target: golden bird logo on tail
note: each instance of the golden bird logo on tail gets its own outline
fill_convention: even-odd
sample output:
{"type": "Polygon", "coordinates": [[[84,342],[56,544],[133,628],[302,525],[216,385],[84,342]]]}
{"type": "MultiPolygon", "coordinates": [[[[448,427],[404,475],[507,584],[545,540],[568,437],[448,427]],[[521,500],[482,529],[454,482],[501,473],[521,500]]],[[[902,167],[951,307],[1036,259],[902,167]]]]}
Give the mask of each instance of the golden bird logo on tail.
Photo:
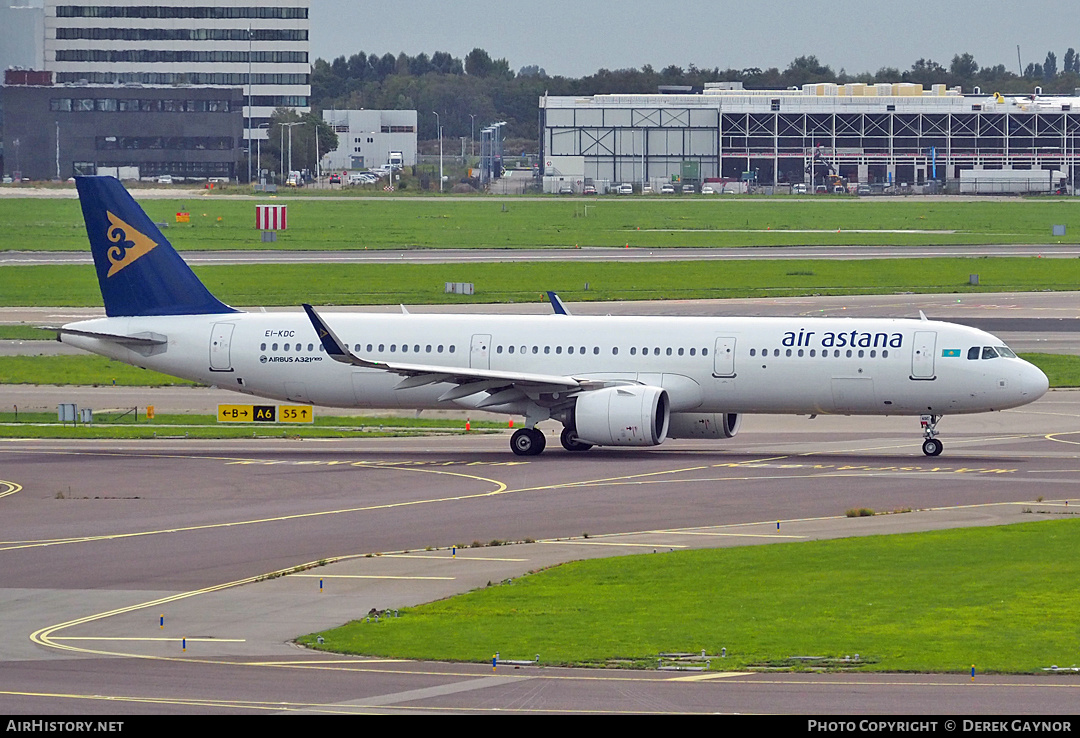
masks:
{"type": "Polygon", "coordinates": [[[109,247],[107,254],[111,266],[106,277],[111,277],[156,247],[157,243],[112,213],[107,211],[109,226],[106,233],[108,240],[117,245],[109,247]]]}

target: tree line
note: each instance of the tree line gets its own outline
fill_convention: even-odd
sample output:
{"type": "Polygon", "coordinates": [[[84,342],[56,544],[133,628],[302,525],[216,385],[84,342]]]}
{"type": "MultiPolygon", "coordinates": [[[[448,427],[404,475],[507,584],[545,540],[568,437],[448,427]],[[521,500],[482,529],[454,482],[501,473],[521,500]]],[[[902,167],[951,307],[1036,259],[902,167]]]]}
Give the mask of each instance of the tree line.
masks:
{"type": "Polygon", "coordinates": [[[1080,86],[1080,53],[1069,47],[1059,64],[1057,55],[1051,50],[1040,63],[1029,63],[1022,72],[1009,70],[1006,65],[980,66],[970,53],[955,54],[947,66],[931,59],[918,59],[906,70],[886,66],[873,73],[850,74],[842,68],[837,72],[812,55],[796,57],[786,67],[731,69],[668,66],[658,70],[649,65],[631,69],[601,70],[581,78],[550,76],[538,65],[525,66],[514,72],[506,59],[492,59],[486,51],[477,47],[462,59],[441,51],[416,55],[360,53],[328,61],[317,58],[311,70],[311,105],[317,109],[417,109],[420,140],[437,139],[435,111],[439,113],[445,138],[479,136],[480,127],[505,120],[507,137],[534,140],[538,137],[538,99],[545,94],[556,96],[581,96],[622,93],[655,93],[660,85],[700,87],[709,82],[739,81],[748,89],[781,89],[816,82],[852,83],[904,82],[958,86],[970,93],[977,85],[984,93],[1029,94],[1039,85],[1045,94],[1072,93],[1080,86]]]}

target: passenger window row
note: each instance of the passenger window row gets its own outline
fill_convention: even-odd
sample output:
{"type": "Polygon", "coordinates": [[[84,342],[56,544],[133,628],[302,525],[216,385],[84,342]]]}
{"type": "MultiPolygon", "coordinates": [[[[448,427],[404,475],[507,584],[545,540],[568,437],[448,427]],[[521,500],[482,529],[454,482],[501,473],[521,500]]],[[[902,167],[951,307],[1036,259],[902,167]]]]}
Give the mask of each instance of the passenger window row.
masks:
{"type": "MultiPolygon", "coordinates": [[[[878,353],[876,349],[867,350],[861,349],[856,350],[848,349],[843,352],[839,349],[833,349],[831,356],[839,359],[842,355],[848,358],[878,358],[878,353]]],[[[789,348],[784,350],[783,356],[801,358],[805,356],[815,358],[819,355],[816,349],[801,349],[794,350],[789,348]]],[[[765,358],[770,356],[770,349],[760,349],[760,357],[765,358]]],[[[830,356],[829,349],[821,349],[820,358],[826,358],[830,356]]],[[[771,357],[781,357],[781,349],[772,349],[771,357]]],[[[880,358],[888,358],[889,352],[886,348],[880,351],[880,358]]],[[[754,357],[758,355],[758,349],[750,348],[749,356],[754,357]]]]}
{"type": "MultiPolygon", "coordinates": [[[[597,356],[602,352],[599,346],[588,347],[582,346],[542,346],[534,345],[530,347],[525,345],[519,346],[510,345],[505,347],[499,344],[496,348],[496,354],[515,354],[551,354],[584,355],[590,353],[597,356]]],[[[628,351],[631,356],[646,356],[651,355],[659,357],[662,353],[667,356],[697,356],[700,352],[700,356],[708,356],[708,348],[684,348],[641,347],[631,346],[628,351]]],[[[611,355],[618,355],[620,350],[618,347],[611,347],[611,355]]]]}

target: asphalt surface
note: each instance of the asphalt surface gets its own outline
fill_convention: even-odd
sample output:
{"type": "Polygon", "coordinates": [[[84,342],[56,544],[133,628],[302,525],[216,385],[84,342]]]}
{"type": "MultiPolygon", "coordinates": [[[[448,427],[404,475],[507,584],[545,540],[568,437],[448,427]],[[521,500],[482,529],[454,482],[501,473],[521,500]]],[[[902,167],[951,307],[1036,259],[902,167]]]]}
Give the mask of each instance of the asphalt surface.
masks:
{"type": "MultiPolygon", "coordinates": [[[[736,713],[1073,714],[1080,692],[1078,675],[1029,676],[903,675],[595,671],[534,666],[395,662],[311,653],[290,644],[292,638],[380,610],[437,599],[567,560],[630,553],[659,554],[688,547],[746,545],[1050,519],[1074,514],[1080,457],[1080,392],[1053,392],[1032,406],[989,415],[946,418],[941,424],[946,453],[934,460],[922,457],[916,418],[749,417],[740,436],[723,443],[673,442],[649,451],[595,450],[584,455],[562,453],[554,439],[543,456],[525,461],[509,453],[506,435],[353,441],[122,442],[0,441],[0,612],[0,711],[7,713],[468,713],[715,712],[736,713]],[[844,517],[851,506],[915,512],[863,518],[844,517]],[[535,543],[449,550],[454,543],[528,540],[535,543]],[[330,564],[257,582],[257,578],[323,560],[330,564]]],[[[503,659],[531,659],[535,655],[500,653],[503,659]]]]}

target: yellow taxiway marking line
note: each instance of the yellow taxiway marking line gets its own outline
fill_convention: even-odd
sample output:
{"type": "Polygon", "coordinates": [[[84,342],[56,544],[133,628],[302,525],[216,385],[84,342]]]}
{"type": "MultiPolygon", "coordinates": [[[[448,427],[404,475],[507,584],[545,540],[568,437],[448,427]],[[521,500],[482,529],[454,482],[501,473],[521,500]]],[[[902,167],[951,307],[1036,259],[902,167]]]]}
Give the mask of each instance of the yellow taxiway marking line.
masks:
{"type": "Polygon", "coordinates": [[[739,537],[751,538],[784,539],[804,539],[808,537],[804,536],[777,534],[734,533],[720,532],[692,531],[660,531],[660,533],[669,533],[673,535],[700,536],[739,537]]]}
{"type": "Polygon", "coordinates": [[[397,580],[444,580],[453,581],[457,577],[421,576],[403,576],[381,575],[350,575],[296,574],[291,576],[306,578],[331,579],[374,579],[397,580]]]}
{"type": "Polygon", "coordinates": [[[694,682],[745,676],[754,676],[755,674],[751,672],[711,672],[707,673],[684,676],[674,677],[667,680],[677,682],[694,682]]]}
{"type": "Polygon", "coordinates": [[[477,556],[464,556],[459,553],[456,557],[448,555],[444,556],[426,555],[402,554],[381,554],[373,558],[404,558],[427,559],[450,561],[458,560],[487,562],[491,561],[514,562],[524,562],[530,560],[526,558],[498,558],[494,557],[490,558],[477,556]]]}
{"type": "Polygon", "coordinates": [[[22,489],[22,486],[13,482],[2,480],[0,480],[0,498],[8,496],[16,493],[22,489]]]}
{"type": "Polygon", "coordinates": [[[492,491],[397,502],[351,508],[318,511],[266,518],[177,527],[156,530],[33,541],[0,541],[0,551],[107,540],[115,540],[171,533],[189,532],[278,522],[415,506],[427,504],[477,499],[505,494],[508,490],[506,484],[493,479],[447,470],[401,466],[382,466],[378,467],[366,467],[453,476],[488,483],[494,486],[492,491]]]}
{"type": "Polygon", "coordinates": [[[235,639],[203,637],[99,637],[92,636],[78,637],[71,636],[65,637],[64,636],[52,638],[56,641],[148,641],[179,642],[185,640],[189,642],[239,643],[247,642],[246,639],[235,639]]]}
{"type": "Polygon", "coordinates": [[[686,548],[685,546],[677,545],[649,543],[607,542],[596,540],[564,540],[555,539],[538,541],[538,543],[561,545],[605,546],[626,547],[637,547],[654,548],[659,545],[668,548],[686,548]]]}

